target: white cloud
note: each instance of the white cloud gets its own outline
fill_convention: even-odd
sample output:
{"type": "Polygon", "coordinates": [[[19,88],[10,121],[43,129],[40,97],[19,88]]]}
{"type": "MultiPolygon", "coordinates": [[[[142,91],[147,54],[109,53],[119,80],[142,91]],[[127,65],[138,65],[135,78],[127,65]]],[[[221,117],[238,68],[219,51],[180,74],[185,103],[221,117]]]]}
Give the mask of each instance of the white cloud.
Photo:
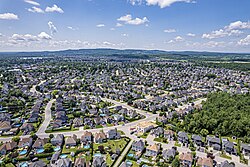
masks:
{"type": "Polygon", "coordinates": [[[4,36],[2,35],[4,34],[0,33],[0,37],[4,36]]]}
{"type": "Polygon", "coordinates": [[[180,36],[176,36],[175,38],[167,42],[169,44],[179,42],[181,42],[185,40],[184,38],[180,36]]]}
{"type": "Polygon", "coordinates": [[[77,28],[71,27],[73,26],[68,26],[67,28],[74,31],[80,29],[76,27],[77,28]]]}
{"type": "Polygon", "coordinates": [[[204,33],[202,36],[202,38],[212,39],[216,38],[220,38],[228,36],[239,35],[243,33],[244,32],[240,30],[249,29],[250,29],[250,22],[246,22],[236,21],[231,23],[227,26],[226,26],[222,29],[213,31],[210,33],[204,33]]]}
{"type": "Polygon", "coordinates": [[[103,24],[100,24],[96,25],[96,27],[101,28],[101,27],[105,27],[105,25],[103,24]]]}
{"type": "Polygon", "coordinates": [[[250,29],[250,22],[245,22],[238,21],[230,23],[230,25],[225,27],[225,29],[231,30],[242,29],[250,29]]]}
{"type": "Polygon", "coordinates": [[[188,33],[187,36],[194,37],[196,36],[196,34],[190,33],[188,33]]]}
{"type": "Polygon", "coordinates": [[[27,34],[24,35],[20,34],[14,34],[10,37],[10,41],[13,43],[26,42],[34,42],[38,41],[42,39],[49,40],[53,38],[47,34],[48,33],[42,32],[36,36],[35,35],[27,34]]]}
{"type": "Polygon", "coordinates": [[[114,31],[116,29],[114,28],[110,28],[111,31],[114,31]]]}
{"type": "Polygon", "coordinates": [[[57,32],[57,28],[56,27],[53,23],[54,22],[49,21],[48,24],[51,34],[52,35],[53,35],[57,32]]]}
{"type": "Polygon", "coordinates": [[[250,35],[249,35],[245,38],[241,39],[238,43],[238,45],[241,45],[246,46],[250,45],[250,35]]]}
{"type": "Polygon", "coordinates": [[[44,12],[41,8],[35,7],[31,7],[33,8],[29,8],[28,11],[35,13],[44,13],[44,12]]]}
{"type": "Polygon", "coordinates": [[[51,40],[53,38],[45,32],[41,32],[38,36],[40,39],[49,40],[51,40]]]}
{"type": "Polygon", "coordinates": [[[120,23],[118,23],[117,22],[116,27],[122,27],[124,25],[120,23]]]}
{"type": "Polygon", "coordinates": [[[143,0],[129,0],[127,1],[133,5],[141,5],[143,2],[143,0]]]}
{"type": "Polygon", "coordinates": [[[52,7],[46,7],[45,11],[48,12],[53,12],[64,13],[64,12],[61,8],[54,4],[52,7]]]}
{"type": "Polygon", "coordinates": [[[177,31],[174,29],[167,29],[163,31],[166,33],[175,33],[177,31]]]}
{"type": "Polygon", "coordinates": [[[179,42],[180,41],[184,41],[184,38],[180,36],[178,36],[174,38],[175,40],[175,41],[179,42]]]}
{"type": "Polygon", "coordinates": [[[126,23],[124,24],[136,25],[140,25],[148,22],[150,21],[146,18],[148,17],[138,18],[133,19],[131,15],[130,14],[126,14],[128,15],[122,16],[116,20],[126,23]]]}
{"type": "Polygon", "coordinates": [[[161,7],[159,8],[163,8],[171,6],[173,3],[179,2],[194,3],[196,2],[192,0],[145,0],[147,3],[147,5],[157,5],[161,7]]]}
{"type": "Polygon", "coordinates": [[[0,19],[7,20],[18,20],[19,19],[18,16],[12,13],[2,13],[4,14],[0,14],[0,19]]]}
{"type": "Polygon", "coordinates": [[[121,36],[126,37],[130,36],[129,35],[125,33],[124,33],[122,34],[121,35],[121,36]]]}
{"type": "Polygon", "coordinates": [[[32,0],[24,0],[25,2],[36,6],[40,6],[41,5],[37,2],[32,0]]]}

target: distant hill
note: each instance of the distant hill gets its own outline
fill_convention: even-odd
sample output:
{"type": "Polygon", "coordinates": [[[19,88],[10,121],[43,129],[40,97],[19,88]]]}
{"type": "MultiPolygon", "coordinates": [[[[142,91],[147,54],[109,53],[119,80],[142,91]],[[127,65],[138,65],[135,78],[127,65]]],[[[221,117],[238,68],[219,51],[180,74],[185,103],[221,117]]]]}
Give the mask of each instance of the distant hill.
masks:
{"type": "Polygon", "coordinates": [[[105,57],[128,58],[136,58],[145,59],[156,58],[179,59],[204,59],[210,59],[208,60],[214,59],[225,60],[250,61],[250,54],[238,53],[226,53],[210,52],[206,52],[184,51],[172,51],[154,50],[150,50],[128,49],[121,50],[117,49],[111,49],[102,48],[98,49],[87,49],[69,50],[53,51],[31,52],[0,52],[0,56],[3,57],[8,57],[12,56],[17,57],[24,57],[50,56],[54,56],[58,57],[65,56],[71,56],[69,57],[80,56],[105,57]]]}

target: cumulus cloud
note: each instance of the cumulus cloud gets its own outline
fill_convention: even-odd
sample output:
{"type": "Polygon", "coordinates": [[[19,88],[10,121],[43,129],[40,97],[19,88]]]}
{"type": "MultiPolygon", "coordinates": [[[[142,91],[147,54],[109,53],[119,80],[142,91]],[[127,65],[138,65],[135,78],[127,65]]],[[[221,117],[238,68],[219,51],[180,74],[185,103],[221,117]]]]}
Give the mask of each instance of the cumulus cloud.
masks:
{"type": "Polygon", "coordinates": [[[239,42],[238,40],[238,45],[246,46],[250,45],[250,35],[246,36],[248,37],[241,39],[239,42]]]}
{"type": "Polygon", "coordinates": [[[133,20],[132,15],[128,14],[124,16],[122,16],[116,20],[126,23],[124,24],[136,25],[140,25],[148,22],[150,21],[146,18],[148,17],[138,18],[134,18],[133,20]]]}
{"type": "Polygon", "coordinates": [[[4,14],[0,14],[0,19],[7,20],[18,20],[19,19],[18,16],[12,13],[2,13],[4,14]]]}
{"type": "Polygon", "coordinates": [[[190,33],[188,33],[187,36],[194,37],[196,36],[196,34],[190,33]]]}
{"type": "Polygon", "coordinates": [[[41,32],[38,36],[40,39],[49,40],[51,40],[53,38],[45,32],[41,32]]]}
{"type": "Polygon", "coordinates": [[[105,25],[103,24],[100,24],[96,25],[96,27],[101,28],[101,27],[105,27],[105,25]]]}
{"type": "Polygon", "coordinates": [[[180,36],[176,36],[175,38],[167,42],[169,44],[179,42],[181,42],[185,40],[184,38],[180,36]]]}
{"type": "Polygon", "coordinates": [[[32,0],[24,0],[24,2],[37,6],[39,6],[41,5],[37,2],[32,0]]]}
{"type": "Polygon", "coordinates": [[[204,33],[202,36],[202,38],[212,39],[225,37],[228,36],[239,35],[243,33],[243,31],[241,30],[250,29],[250,22],[246,22],[236,21],[231,23],[227,26],[226,26],[222,29],[217,30],[213,31],[210,33],[204,33]]]}
{"type": "Polygon", "coordinates": [[[174,29],[167,29],[163,31],[166,33],[175,33],[177,31],[174,29]]]}
{"type": "Polygon", "coordinates": [[[41,8],[35,7],[30,8],[28,10],[29,12],[38,13],[44,13],[44,12],[41,8]]]}
{"type": "Polygon", "coordinates": [[[57,32],[57,28],[56,27],[53,23],[54,22],[49,21],[48,24],[51,34],[52,35],[53,35],[57,32]]]}
{"type": "Polygon", "coordinates": [[[116,27],[122,27],[124,25],[120,23],[118,23],[117,22],[116,27]]]}
{"type": "Polygon", "coordinates": [[[157,5],[161,7],[159,8],[163,8],[168,7],[177,2],[193,3],[195,3],[195,1],[193,0],[129,0],[129,2],[133,5],[140,5],[144,3],[142,2],[146,2],[147,5],[157,5]]]}
{"type": "Polygon", "coordinates": [[[53,38],[47,34],[48,33],[42,32],[36,36],[35,35],[27,34],[24,35],[20,34],[14,34],[10,37],[10,41],[13,43],[24,42],[31,42],[38,41],[42,39],[49,40],[53,38]]]}
{"type": "Polygon", "coordinates": [[[61,8],[54,4],[52,7],[46,7],[45,11],[48,12],[53,12],[64,13],[64,12],[61,8]]]}

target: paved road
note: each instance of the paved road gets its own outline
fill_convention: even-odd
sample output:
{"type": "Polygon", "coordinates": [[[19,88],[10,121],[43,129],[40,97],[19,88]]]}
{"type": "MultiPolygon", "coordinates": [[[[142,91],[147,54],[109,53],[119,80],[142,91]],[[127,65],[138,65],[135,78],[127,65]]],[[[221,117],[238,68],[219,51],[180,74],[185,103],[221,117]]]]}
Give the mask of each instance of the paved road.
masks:
{"type": "Polygon", "coordinates": [[[119,166],[121,163],[123,159],[127,154],[131,146],[132,146],[133,140],[131,140],[122,153],[116,161],[114,165],[112,166],[115,167],[119,167],[119,166]]]}
{"type": "Polygon", "coordinates": [[[56,99],[51,99],[53,100],[50,100],[46,106],[45,111],[45,116],[44,120],[42,124],[36,133],[38,134],[42,134],[46,132],[45,131],[49,124],[52,118],[51,112],[51,108],[53,103],[55,100],[56,99]]]}
{"type": "MultiPolygon", "coordinates": [[[[42,93],[36,90],[36,87],[37,85],[33,85],[31,89],[30,88],[30,92],[34,94],[41,95],[42,93]]],[[[42,80],[44,81],[41,81],[38,85],[38,86],[46,82],[46,80],[42,80]]]]}

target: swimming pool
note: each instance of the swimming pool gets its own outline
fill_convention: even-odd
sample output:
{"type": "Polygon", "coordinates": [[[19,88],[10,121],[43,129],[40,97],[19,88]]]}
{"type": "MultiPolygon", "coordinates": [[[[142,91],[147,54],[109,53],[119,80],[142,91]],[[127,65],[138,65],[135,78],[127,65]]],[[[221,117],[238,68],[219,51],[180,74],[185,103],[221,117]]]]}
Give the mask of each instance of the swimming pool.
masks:
{"type": "Polygon", "coordinates": [[[126,164],[130,166],[134,164],[130,161],[128,160],[127,159],[126,164]]]}
{"type": "Polygon", "coordinates": [[[20,150],[19,155],[25,155],[27,152],[27,150],[25,149],[21,151],[20,150]]]}
{"type": "Polygon", "coordinates": [[[61,150],[60,146],[56,146],[58,147],[54,148],[55,153],[56,152],[61,150]]]}
{"type": "Polygon", "coordinates": [[[41,149],[37,149],[36,152],[38,154],[45,152],[44,151],[44,149],[42,147],[41,149]]]}
{"type": "Polygon", "coordinates": [[[86,145],[85,144],[84,149],[89,149],[90,147],[90,145],[86,145]]]}
{"type": "Polygon", "coordinates": [[[103,155],[99,153],[95,153],[94,156],[95,157],[101,157],[103,155]]]}
{"type": "Polygon", "coordinates": [[[134,157],[134,154],[130,153],[129,152],[128,157],[134,157]]]}
{"type": "Polygon", "coordinates": [[[19,164],[19,167],[28,167],[29,166],[27,162],[22,162],[24,163],[19,164]]]}
{"type": "Polygon", "coordinates": [[[62,154],[61,156],[60,154],[60,158],[65,159],[63,158],[67,158],[67,155],[66,154],[62,154]]]}

